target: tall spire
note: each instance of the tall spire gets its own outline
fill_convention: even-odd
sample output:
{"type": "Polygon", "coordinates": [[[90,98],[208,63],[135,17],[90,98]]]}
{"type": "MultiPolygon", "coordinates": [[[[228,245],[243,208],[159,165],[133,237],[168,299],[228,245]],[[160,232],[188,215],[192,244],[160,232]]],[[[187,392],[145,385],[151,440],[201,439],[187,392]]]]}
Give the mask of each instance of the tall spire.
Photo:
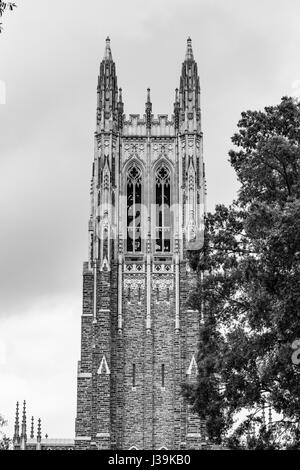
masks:
{"type": "Polygon", "coordinates": [[[37,435],[37,440],[41,440],[41,418],[38,419],[37,435]]]}
{"type": "Polygon", "coordinates": [[[174,110],[175,128],[177,130],[179,129],[180,117],[180,108],[179,95],[179,91],[177,87],[175,90],[175,95],[174,110]]]}
{"type": "Polygon", "coordinates": [[[104,60],[112,60],[112,55],[110,45],[110,39],[108,36],[106,39],[105,53],[104,56],[104,60]]]}
{"type": "Polygon", "coordinates": [[[147,101],[145,105],[146,119],[146,123],[147,129],[150,129],[151,127],[152,108],[152,106],[150,94],[150,88],[148,88],[147,91],[147,101]]]}
{"type": "Polygon", "coordinates": [[[124,104],[122,100],[122,88],[119,88],[119,94],[117,106],[118,112],[118,125],[120,131],[123,127],[123,118],[124,108],[124,104]]]}
{"type": "Polygon", "coordinates": [[[197,63],[195,62],[192,47],[192,42],[190,36],[187,40],[187,48],[184,62],[182,64],[182,68],[180,80],[179,94],[180,114],[180,122],[184,127],[182,129],[193,132],[201,132],[201,122],[200,99],[200,82],[198,72],[197,63]]]}
{"type": "Polygon", "coordinates": [[[42,438],[41,433],[41,420],[39,417],[38,421],[37,432],[37,441],[36,450],[41,450],[41,436],[42,438]]]}
{"type": "Polygon", "coordinates": [[[112,56],[109,37],[107,37],[106,42],[104,58],[101,62],[100,67],[100,73],[98,78],[97,97],[97,126],[99,126],[96,131],[107,130],[111,130],[111,123],[116,126],[118,122],[117,104],[118,100],[118,95],[117,80],[115,64],[112,58],[112,56]]]}
{"type": "Polygon", "coordinates": [[[26,435],[26,402],[24,399],[23,405],[22,422],[22,436],[26,435]]]}
{"type": "Polygon", "coordinates": [[[192,47],[192,41],[190,37],[188,37],[187,42],[187,48],[186,52],[185,61],[189,61],[191,60],[193,61],[194,59],[192,47]]]}
{"type": "Polygon", "coordinates": [[[31,429],[30,438],[33,439],[34,439],[34,418],[32,415],[31,422],[31,429]]]}
{"type": "Polygon", "coordinates": [[[26,430],[26,402],[24,399],[23,406],[22,422],[21,439],[21,450],[26,450],[26,443],[27,439],[26,430]]]}
{"type": "Polygon", "coordinates": [[[19,402],[17,402],[16,407],[15,423],[14,430],[14,435],[13,442],[14,440],[14,445],[17,445],[19,442],[20,437],[19,432],[19,402]]]}

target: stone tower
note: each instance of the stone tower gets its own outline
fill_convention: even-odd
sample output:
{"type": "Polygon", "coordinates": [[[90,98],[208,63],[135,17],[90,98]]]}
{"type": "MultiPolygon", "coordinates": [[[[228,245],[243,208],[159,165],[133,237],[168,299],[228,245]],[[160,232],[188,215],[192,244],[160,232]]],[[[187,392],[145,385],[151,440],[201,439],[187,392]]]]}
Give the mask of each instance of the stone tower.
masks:
{"type": "Polygon", "coordinates": [[[192,49],[191,38],[187,39],[187,49],[180,78],[180,86],[175,93],[174,113],[170,120],[167,115],[153,116],[150,92],[148,88],[144,117],[132,114],[126,119],[122,97],[122,90],[117,87],[116,67],[112,57],[109,38],[107,38],[104,58],[101,63],[98,81],[95,147],[91,185],[91,210],[89,222],[89,257],[83,268],[83,300],[81,350],[81,359],[78,365],[78,385],[76,431],[76,449],[198,449],[203,437],[200,421],[190,411],[181,394],[181,383],[196,380],[197,372],[196,355],[201,312],[189,310],[186,300],[195,275],[190,271],[187,259],[187,250],[200,250],[203,243],[203,220],[205,209],[205,182],[202,143],[199,76],[192,49]]]}

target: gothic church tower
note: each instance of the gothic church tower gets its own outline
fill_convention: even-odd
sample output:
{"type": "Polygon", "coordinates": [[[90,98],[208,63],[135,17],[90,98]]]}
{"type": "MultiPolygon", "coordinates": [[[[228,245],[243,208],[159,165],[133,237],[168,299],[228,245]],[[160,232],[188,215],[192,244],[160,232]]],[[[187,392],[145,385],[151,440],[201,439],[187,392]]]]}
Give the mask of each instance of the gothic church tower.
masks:
{"type": "Polygon", "coordinates": [[[194,276],[189,268],[186,251],[201,249],[203,242],[203,221],[205,209],[205,181],[202,144],[199,77],[190,38],[187,42],[187,50],[180,78],[180,86],[175,93],[174,113],[170,120],[167,115],[153,116],[150,92],[148,88],[144,117],[132,114],[126,119],[122,97],[122,89],[118,89],[116,71],[108,37],[98,79],[95,147],[91,186],[91,210],[89,222],[89,257],[83,268],[83,302],[81,348],[81,359],[78,365],[78,385],[76,431],[76,449],[198,449],[203,441],[203,428],[197,417],[191,414],[181,394],[181,383],[196,380],[197,373],[196,356],[201,312],[189,310],[186,301],[194,276]]]}

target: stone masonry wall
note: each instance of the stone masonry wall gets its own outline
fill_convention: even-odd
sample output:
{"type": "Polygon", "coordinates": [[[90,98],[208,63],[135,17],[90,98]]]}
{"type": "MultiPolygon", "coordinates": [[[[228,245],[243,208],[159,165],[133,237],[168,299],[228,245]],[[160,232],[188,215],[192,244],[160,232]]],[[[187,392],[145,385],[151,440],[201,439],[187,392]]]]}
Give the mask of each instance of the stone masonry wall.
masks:
{"type": "Polygon", "coordinates": [[[97,272],[97,322],[93,322],[93,272],[85,271],[83,281],[83,302],[81,360],[79,364],[77,413],[76,424],[76,448],[96,448],[127,449],[134,447],[141,449],[180,449],[199,448],[201,422],[189,412],[187,406],[181,395],[181,386],[187,379],[187,373],[191,360],[197,349],[200,320],[200,313],[189,310],[186,303],[190,287],[191,277],[186,271],[186,263],[180,265],[180,331],[175,330],[175,286],[173,273],[152,273],[151,322],[151,331],[146,330],[146,273],[123,274],[123,331],[119,332],[117,327],[118,313],[117,309],[118,267],[116,262],[110,272],[97,272]],[[110,373],[104,367],[99,374],[99,367],[104,356],[110,373]],[[162,366],[164,366],[164,385],[162,381],[162,366]],[[133,383],[133,366],[135,366],[135,380],[133,383]],[[157,285],[163,286],[157,295],[157,285]],[[165,285],[170,286],[167,292],[165,285]]]}

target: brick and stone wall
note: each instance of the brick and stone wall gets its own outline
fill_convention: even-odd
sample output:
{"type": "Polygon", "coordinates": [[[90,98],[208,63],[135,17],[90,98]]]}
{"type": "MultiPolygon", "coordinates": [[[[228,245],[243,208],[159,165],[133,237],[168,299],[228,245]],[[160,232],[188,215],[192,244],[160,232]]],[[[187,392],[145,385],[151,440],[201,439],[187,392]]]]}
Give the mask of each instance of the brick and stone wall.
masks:
{"type": "Polygon", "coordinates": [[[188,310],[187,299],[191,281],[191,276],[187,271],[185,262],[180,264],[180,330],[175,330],[175,290],[174,273],[161,273],[151,272],[151,329],[147,329],[146,314],[146,272],[123,275],[123,329],[119,332],[117,307],[118,267],[116,262],[108,273],[97,270],[96,318],[93,314],[94,290],[94,272],[86,269],[83,276],[83,304],[81,358],[78,369],[78,394],[76,428],[76,448],[105,448],[128,449],[132,447],[140,449],[184,449],[199,448],[201,441],[201,424],[198,418],[189,411],[187,405],[181,395],[181,385],[187,380],[196,379],[197,369],[193,367],[190,376],[187,375],[192,359],[196,355],[200,320],[199,312],[188,310]]]}

